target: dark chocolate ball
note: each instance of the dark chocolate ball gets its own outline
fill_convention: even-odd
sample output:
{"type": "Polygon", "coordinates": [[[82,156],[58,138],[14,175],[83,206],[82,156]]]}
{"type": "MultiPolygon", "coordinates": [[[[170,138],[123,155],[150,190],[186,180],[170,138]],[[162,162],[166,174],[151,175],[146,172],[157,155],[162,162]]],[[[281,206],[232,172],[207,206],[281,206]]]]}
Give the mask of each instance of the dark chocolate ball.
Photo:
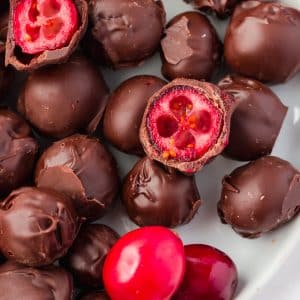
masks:
{"type": "Polygon", "coordinates": [[[77,284],[81,286],[87,286],[95,288],[99,288],[103,285],[102,274],[103,265],[107,254],[115,243],[119,238],[119,235],[114,230],[107,226],[100,224],[87,224],[82,227],[75,241],[65,257],[62,259],[62,263],[72,274],[77,284]]]}
{"type": "Polygon", "coordinates": [[[190,3],[196,8],[202,11],[207,12],[214,12],[220,18],[224,18],[230,15],[232,12],[234,8],[241,0],[190,0],[184,0],[185,2],[190,3]]]}
{"type": "Polygon", "coordinates": [[[270,88],[260,82],[245,77],[234,75],[226,77],[222,80],[218,84],[221,89],[233,95],[236,101],[237,105],[231,119],[231,126],[228,145],[225,150],[225,155],[236,160],[246,161],[253,160],[271,153],[287,112],[287,108],[274,93],[270,88]]]}
{"type": "Polygon", "coordinates": [[[220,63],[222,52],[222,46],[217,34],[213,26],[210,22],[207,17],[197,12],[185,12],[178,15],[169,22],[165,31],[165,37],[162,39],[161,44],[162,52],[161,50],[162,66],[162,73],[167,79],[171,80],[182,77],[203,80],[209,80],[220,63]]]}
{"type": "Polygon", "coordinates": [[[291,220],[300,211],[300,174],[289,162],[273,156],[266,156],[235,169],[230,175],[224,177],[221,199],[218,205],[219,214],[222,221],[231,225],[236,232],[243,236],[252,238],[257,237],[264,233],[274,229],[291,220]]]}
{"type": "Polygon", "coordinates": [[[93,0],[89,2],[89,17],[90,27],[88,30],[88,37],[86,43],[87,48],[92,56],[99,61],[115,68],[134,66],[140,63],[155,52],[159,46],[165,22],[166,14],[161,0],[93,0]]]}
{"type": "Polygon", "coordinates": [[[58,193],[51,190],[27,187],[19,189],[12,192],[0,205],[0,248],[2,253],[9,259],[25,265],[34,266],[41,266],[50,264],[65,254],[72,244],[78,232],[80,221],[70,200],[66,197],[58,193]]]}
{"type": "Polygon", "coordinates": [[[201,204],[200,196],[196,184],[194,176],[187,176],[180,173],[173,169],[165,167],[159,163],[145,157],[136,163],[132,170],[128,174],[123,183],[122,200],[128,214],[131,219],[139,226],[158,225],[170,227],[174,227],[189,222],[194,216],[201,204]]]}
{"type": "Polygon", "coordinates": [[[40,269],[24,266],[10,262],[0,265],[0,288],[1,292],[0,297],[1,300],[15,300],[19,299],[42,300],[72,300],[73,288],[72,276],[61,267],[52,266],[48,266],[40,269]]]}
{"type": "Polygon", "coordinates": [[[78,299],[83,300],[108,300],[110,299],[106,293],[105,292],[101,292],[91,291],[93,292],[89,292],[85,294],[81,297],[78,299]]]}
{"type": "Polygon", "coordinates": [[[96,128],[102,116],[108,95],[108,89],[97,68],[88,60],[81,56],[73,56],[70,61],[64,64],[54,65],[32,72],[29,76],[25,84],[24,89],[19,99],[19,111],[43,134],[54,137],[64,137],[83,129],[88,132],[93,132],[96,128]]]}
{"type": "Polygon", "coordinates": [[[94,220],[102,217],[111,206],[118,193],[119,183],[119,179],[115,160],[105,147],[97,139],[82,135],[73,135],[55,143],[44,152],[38,162],[35,175],[35,182],[38,187],[44,187],[54,189],[65,194],[73,199],[76,208],[79,215],[90,220],[94,220]]]}
{"type": "Polygon", "coordinates": [[[104,117],[103,128],[105,137],[118,149],[125,152],[138,155],[143,155],[144,151],[139,138],[139,130],[143,115],[149,98],[156,92],[166,84],[166,82],[159,78],[154,76],[140,75],[142,76],[136,76],[129,79],[122,83],[115,91],[109,99],[104,117]]]}
{"type": "Polygon", "coordinates": [[[246,1],[236,8],[226,33],[225,42],[225,57],[228,64],[234,71],[246,76],[252,77],[265,82],[283,82],[291,78],[296,72],[300,70],[300,11],[296,9],[284,6],[281,4],[273,2],[251,1],[246,1]]]}
{"type": "Polygon", "coordinates": [[[22,118],[10,110],[4,109],[0,109],[0,158],[1,156],[0,165],[0,198],[11,192],[13,189],[17,188],[26,183],[30,183],[31,178],[38,149],[38,142],[32,137],[30,128],[22,118]]]}

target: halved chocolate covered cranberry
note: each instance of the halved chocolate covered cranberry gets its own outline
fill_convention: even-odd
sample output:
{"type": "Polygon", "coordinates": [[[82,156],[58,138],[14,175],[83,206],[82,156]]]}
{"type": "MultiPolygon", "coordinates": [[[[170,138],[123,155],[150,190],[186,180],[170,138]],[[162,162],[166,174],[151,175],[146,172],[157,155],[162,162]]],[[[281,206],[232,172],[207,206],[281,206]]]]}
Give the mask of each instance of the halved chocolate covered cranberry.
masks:
{"type": "Polygon", "coordinates": [[[211,159],[222,151],[227,144],[228,138],[230,118],[234,102],[233,98],[227,94],[220,91],[218,87],[212,84],[194,80],[182,79],[176,79],[164,87],[151,97],[145,112],[140,130],[140,138],[146,153],[151,158],[184,172],[191,173],[198,171],[211,159]]]}

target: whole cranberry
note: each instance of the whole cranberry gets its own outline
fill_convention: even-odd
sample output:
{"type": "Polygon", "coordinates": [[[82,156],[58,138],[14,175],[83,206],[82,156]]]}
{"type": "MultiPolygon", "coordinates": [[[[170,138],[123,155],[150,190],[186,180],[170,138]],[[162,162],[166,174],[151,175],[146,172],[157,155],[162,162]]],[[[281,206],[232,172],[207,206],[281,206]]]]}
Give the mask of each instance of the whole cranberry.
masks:
{"type": "Polygon", "coordinates": [[[185,271],[185,257],[183,244],[179,237],[175,235],[172,231],[163,227],[155,226],[150,226],[137,229],[126,234],[120,239],[116,243],[112,248],[107,257],[104,264],[103,274],[104,284],[106,290],[112,300],[118,300],[122,299],[131,300],[168,300],[175,293],[183,279],[185,271]]]}
{"type": "Polygon", "coordinates": [[[228,300],[232,299],[236,289],[237,283],[237,270],[233,261],[223,252],[208,245],[194,244],[194,245],[185,245],[186,263],[186,271],[184,279],[181,286],[172,300],[228,300]]]}

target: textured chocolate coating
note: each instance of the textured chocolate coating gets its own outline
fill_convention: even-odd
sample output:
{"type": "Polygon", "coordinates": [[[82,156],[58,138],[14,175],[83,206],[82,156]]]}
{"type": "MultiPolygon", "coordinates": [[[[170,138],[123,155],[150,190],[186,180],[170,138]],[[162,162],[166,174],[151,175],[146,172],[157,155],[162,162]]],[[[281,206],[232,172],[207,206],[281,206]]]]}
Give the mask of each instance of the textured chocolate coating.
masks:
{"type": "Polygon", "coordinates": [[[88,18],[88,6],[86,0],[74,0],[77,10],[79,17],[79,26],[73,35],[68,45],[58,49],[52,50],[47,50],[35,55],[30,55],[23,53],[20,47],[16,45],[14,38],[13,29],[13,14],[16,6],[21,0],[10,0],[10,14],[6,47],[5,65],[13,65],[17,70],[22,71],[31,71],[46,65],[53,64],[62,63],[68,61],[72,53],[76,50],[81,39],[85,33],[87,28],[88,18]]]}
{"type": "Polygon", "coordinates": [[[20,263],[31,266],[41,266],[50,264],[65,254],[72,244],[77,234],[80,224],[80,220],[76,213],[70,200],[66,197],[51,190],[34,188],[29,187],[19,189],[12,192],[0,205],[0,248],[4,255],[11,260],[20,263]]]}
{"type": "Polygon", "coordinates": [[[0,147],[0,158],[1,156],[0,165],[0,197],[2,197],[9,193],[14,189],[19,187],[24,184],[30,182],[35,161],[38,150],[38,142],[32,137],[30,128],[22,118],[10,110],[4,109],[0,109],[0,134],[1,138],[0,147]]]}
{"type": "Polygon", "coordinates": [[[222,221],[231,225],[234,230],[242,236],[252,238],[260,236],[263,233],[270,231],[289,221],[299,212],[300,206],[300,174],[289,162],[273,156],[266,156],[245,165],[234,170],[229,176],[225,176],[223,180],[223,187],[220,201],[218,205],[219,214],[222,221]]]}
{"type": "Polygon", "coordinates": [[[82,300],[108,300],[110,299],[106,293],[104,292],[90,292],[83,295],[83,296],[78,299],[82,300]]]}
{"type": "Polygon", "coordinates": [[[105,137],[118,149],[125,152],[138,155],[143,155],[144,151],[139,138],[139,130],[143,115],[149,98],[167,83],[158,77],[146,75],[142,75],[133,77],[123,82],[115,91],[109,99],[104,117],[103,130],[105,137]]]}
{"type": "Polygon", "coordinates": [[[91,55],[97,60],[114,68],[127,67],[136,65],[140,63],[155,52],[159,46],[165,22],[166,14],[161,0],[91,0],[89,3],[89,23],[88,36],[86,41],[86,45],[91,55]]]}
{"type": "Polygon", "coordinates": [[[3,12],[0,9],[0,53],[4,51],[5,51],[5,47],[7,34],[8,26],[8,19],[9,15],[8,12],[1,13],[3,12]]]}
{"type": "Polygon", "coordinates": [[[31,73],[26,82],[22,93],[19,98],[18,109],[41,133],[53,137],[65,137],[81,130],[85,130],[90,133],[95,130],[101,118],[104,111],[108,95],[108,89],[101,75],[92,62],[81,56],[72,56],[70,61],[64,64],[49,66],[31,73]]]}
{"type": "Polygon", "coordinates": [[[294,74],[300,70],[300,32],[300,11],[296,9],[287,7],[275,2],[245,1],[236,8],[226,33],[225,42],[225,57],[228,64],[234,71],[243,75],[255,78],[262,81],[276,83],[285,81],[291,78],[294,74]]]}
{"type": "Polygon", "coordinates": [[[24,266],[10,262],[0,265],[0,288],[1,292],[0,296],[0,300],[11,300],[15,299],[34,300],[68,300],[72,299],[73,287],[72,276],[62,268],[53,266],[44,267],[40,269],[24,266]]]}
{"type": "Polygon", "coordinates": [[[183,0],[186,2],[193,5],[196,8],[202,11],[207,12],[214,12],[220,18],[225,18],[229,16],[232,12],[234,8],[241,0],[183,0]]]}
{"type": "Polygon", "coordinates": [[[186,176],[170,168],[166,168],[159,163],[145,157],[139,161],[128,174],[123,183],[122,200],[128,214],[131,219],[139,226],[158,225],[169,227],[173,227],[190,222],[194,216],[201,204],[200,196],[193,176],[186,176]]]}
{"type": "Polygon", "coordinates": [[[206,82],[189,79],[180,78],[172,81],[157,92],[149,99],[143,118],[140,129],[140,139],[145,152],[150,159],[156,160],[169,167],[171,167],[188,174],[194,173],[202,169],[204,165],[209,162],[223,151],[228,142],[231,115],[234,108],[234,101],[233,97],[225,92],[222,92],[216,85],[206,82]],[[187,161],[182,161],[176,158],[177,157],[164,159],[162,152],[153,143],[150,130],[148,127],[148,115],[156,101],[163,97],[168,93],[178,89],[187,89],[205,97],[209,101],[220,111],[222,120],[222,125],[216,141],[202,156],[195,160],[187,161]]]}
{"type": "Polygon", "coordinates": [[[207,17],[197,12],[185,12],[178,15],[169,22],[165,31],[165,37],[161,40],[162,53],[161,51],[162,64],[162,74],[170,80],[181,77],[202,80],[209,80],[220,63],[222,52],[222,45],[214,28],[207,17]]]}
{"type": "Polygon", "coordinates": [[[233,95],[236,101],[237,105],[231,119],[231,126],[228,145],[225,150],[225,155],[234,159],[245,161],[253,160],[271,153],[287,112],[287,107],[283,105],[279,98],[265,85],[255,80],[236,75],[232,75],[226,77],[222,80],[218,84],[221,89],[233,95]]]}
{"type": "Polygon", "coordinates": [[[89,286],[97,289],[103,285],[102,274],[103,265],[107,254],[119,238],[119,235],[109,227],[101,224],[87,224],[82,227],[76,239],[67,254],[62,260],[62,264],[72,273],[77,284],[81,286],[89,286]]]}
{"type": "Polygon", "coordinates": [[[90,220],[100,219],[111,206],[118,193],[119,180],[115,161],[112,156],[100,142],[96,139],[81,135],[74,135],[55,143],[46,150],[38,161],[35,177],[35,182],[38,187],[45,187],[52,188],[67,195],[72,198],[79,215],[90,220]]]}

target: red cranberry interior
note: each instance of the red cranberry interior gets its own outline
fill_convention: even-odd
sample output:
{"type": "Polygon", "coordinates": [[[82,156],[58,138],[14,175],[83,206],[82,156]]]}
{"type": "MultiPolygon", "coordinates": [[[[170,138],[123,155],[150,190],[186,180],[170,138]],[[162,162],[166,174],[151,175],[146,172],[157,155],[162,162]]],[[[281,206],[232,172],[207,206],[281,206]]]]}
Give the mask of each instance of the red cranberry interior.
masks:
{"type": "Polygon", "coordinates": [[[175,86],[166,91],[155,100],[150,108],[147,118],[147,127],[150,132],[151,139],[156,146],[162,153],[163,159],[177,159],[181,161],[191,161],[200,158],[216,141],[220,133],[221,121],[221,115],[218,109],[202,94],[197,90],[190,87],[180,86],[175,86]]]}
{"type": "Polygon", "coordinates": [[[21,0],[16,7],[14,13],[14,20],[13,24],[14,36],[17,45],[19,45],[24,53],[31,54],[36,54],[48,50],[58,49],[68,44],[78,27],[78,16],[75,4],[72,0],[21,0]]]}
{"type": "Polygon", "coordinates": [[[237,284],[237,271],[235,266],[231,259],[224,253],[208,245],[187,245],[185,246],[186,264],[187,262],[185,276],[181,286],[172,300],[198,300],[202,299],[209,300],[231,300],[235,292],[237,284]]]}

